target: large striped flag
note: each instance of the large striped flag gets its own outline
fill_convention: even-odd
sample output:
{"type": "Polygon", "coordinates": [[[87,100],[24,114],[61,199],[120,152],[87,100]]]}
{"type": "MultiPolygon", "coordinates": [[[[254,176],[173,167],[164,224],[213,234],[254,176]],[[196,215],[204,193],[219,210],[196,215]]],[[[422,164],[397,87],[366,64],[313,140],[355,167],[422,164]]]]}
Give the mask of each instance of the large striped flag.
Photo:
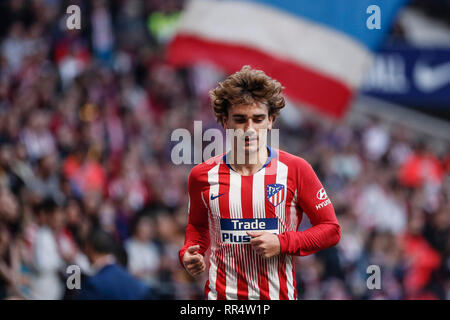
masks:
{"type": "Polygon", "coordinates": [[[396,13],[408,0],[192,0],[188,2],[180,22],[178,31],[168,48],[168,60],[176,66],[184,66],[198,62],[207,61],[214,63],[227,72],[234,72],[247,64],[263,70],[270,76],[280,81],[285,88],[284,92],[289,97],[305,105],[336,118],[343,116],[355,91],[361,83],[371,60],[371,52],[378,48],[389,30],[396,13]],[[367,22],[369,18],[369,24],[377,25],[381,28],[369,28],[367,22]],[[380,10],[372,9],[375,4],[380,10]]]}

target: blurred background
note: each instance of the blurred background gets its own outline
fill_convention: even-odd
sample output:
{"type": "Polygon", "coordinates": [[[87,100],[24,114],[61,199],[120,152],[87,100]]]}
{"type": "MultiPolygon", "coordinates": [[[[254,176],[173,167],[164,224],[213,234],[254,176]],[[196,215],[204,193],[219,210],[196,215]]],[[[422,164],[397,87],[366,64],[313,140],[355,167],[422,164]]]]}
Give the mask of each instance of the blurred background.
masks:
{"type": "MultiPolygon", "coordinates": [[[[186,4],[185,0],[104,0],[80,1],[37,0],[5,0],[0,2],[0,299],[68,299],[72,294],[66,290],[66,266],[78,264],[86,275],[91,273],[90,266],[84,250],[87,237],[93,229],[101,229],[113,236],[117,244],[117,261],[133,275],[154,289],[158,299],[203,299],[205,275],[197,279],[190,278],[178,262],[178,251],[183,244],[187,215],[187,178],[192,165],[172,165],[170,133],[177,128],[186,128],[193,132],[193,120],[203,120],[203,130],[219,127],[212,114],[207,92],[227,75],[221,68],[205,62],[177,69],[166,61],[166,51],[186,4]],[[71,3],[81,7],[81,30],[68,30],[66,9],[71,3]]],[[[348,113],[341,120],[332,120],[289,101],[277,123],[280,133],[280,148],[307,159],[316,171],[334,205],[342,230],[342,238],[337,246],[311,256],[295,258],[299,299],[450,299],[450,80],[437,92],[404,89],[399,83],[414,81],[410,63],[426,51],[440,63],[450,63],[450,0],[416,0],[401,9],[377,52],[364,84],[356,93],[348,113]],[[368,290],[366,267],[373,264],[381,267],[381,290],[368,290]]],[[[310,227],[305,214],[300,229],[310,227]]]]}

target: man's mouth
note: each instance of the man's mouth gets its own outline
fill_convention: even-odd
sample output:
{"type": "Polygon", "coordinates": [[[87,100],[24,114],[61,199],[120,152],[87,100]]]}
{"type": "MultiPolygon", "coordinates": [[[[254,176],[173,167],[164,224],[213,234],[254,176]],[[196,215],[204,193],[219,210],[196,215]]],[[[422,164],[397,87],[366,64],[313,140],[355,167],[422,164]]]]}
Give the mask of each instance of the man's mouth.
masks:
{"type": "Polygon", "coordinates": [[[257,140],[257,138],[255,138],[245,137],[245,141],[244,139],[246,145],[252,143],[256,142],[257,140]]]}

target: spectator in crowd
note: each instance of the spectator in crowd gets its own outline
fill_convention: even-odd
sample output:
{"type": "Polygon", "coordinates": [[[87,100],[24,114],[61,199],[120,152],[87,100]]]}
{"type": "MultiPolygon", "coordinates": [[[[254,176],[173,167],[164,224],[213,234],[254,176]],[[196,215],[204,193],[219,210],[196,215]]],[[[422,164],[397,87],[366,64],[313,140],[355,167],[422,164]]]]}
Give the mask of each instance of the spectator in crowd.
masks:
{"type": "Polygon", "coordinates": [[[151,286],[155,286],[157,283],[157,273],[160,266],[160,255],[157,246],[151,241],[153,236],[153,224],[149,216],[142,215],[137,217],[132,235],[128,240],[126,240],[124,245],[128,256],[128,268],[132,275],[144,281],[151,286]]]}
{"type": "Polygon", "coordinates": [[[60,253],[59,244],[57,240],[57,236],[64,223],[63,218],[63,214],[60,208],[53,199],[49,198],[42,201],[37,207],[35,211],[39,227],[33,248],[34,256],[33,262],[34,272],[31,287],[33,298],[41,300],[52,300],[63,298],[64,288],[61,280],[64,270],[64,259],[60,253]]]}
{"type": "Polygon", "coordinates": [[[12,239],[5,225],[0,223],[0,299],[4,299],[8,297],[8,291],[12,291],[17,292],[17,276],[18,274],[14,268],[15,263],[17,263],[17,253],[16,246],[11,243],[12,239]]]}
{"type": "Polygon", "coordinates": [[[133,277],[121,266],[116,263],[114,253],[116,250],[114,241],[110,235],[102,230],[98,230],[93,232],[87,239],[86,248],[86,252],[92,265],[93,275],[86,278],[82,284],[78,299],[83,300],[136,300],[149,299],[152,294],[150,287],[133,277]]]}

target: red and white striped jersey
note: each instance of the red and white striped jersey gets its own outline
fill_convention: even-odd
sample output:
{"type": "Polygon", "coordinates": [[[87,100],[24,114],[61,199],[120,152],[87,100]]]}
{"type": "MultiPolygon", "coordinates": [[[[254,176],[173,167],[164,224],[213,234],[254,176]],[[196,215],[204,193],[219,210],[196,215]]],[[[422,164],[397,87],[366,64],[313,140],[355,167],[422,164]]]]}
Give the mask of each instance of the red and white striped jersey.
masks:
{"type": "Polygon", "coordinates": [[[188,183],[189,195],[189,215],[185,238],[185,244],[180,251],[180,263],[188,247],[199,243],[202,256],[210,248],[208,279],[205,288],[207,299],[297,299],[295,270],[292,255],[308,255],[337,244],[340,237],[340,230],[333,207],[322,185],[310,165],[303,159],[280,150],[269,148],[269,161],[254,175],[244,176],[234,171],[226,162],[225,155],[216,157],[194,167],[190,174],[188,183]],[[281,251],[280,255],[267,259],[257,254],[249,243],[250,238],[245,231],[265,230],[277,234],[280,241],[281,251]],[[304,211],[308,216],[312,227],[304,231],[297,231],[304,211]]]}

